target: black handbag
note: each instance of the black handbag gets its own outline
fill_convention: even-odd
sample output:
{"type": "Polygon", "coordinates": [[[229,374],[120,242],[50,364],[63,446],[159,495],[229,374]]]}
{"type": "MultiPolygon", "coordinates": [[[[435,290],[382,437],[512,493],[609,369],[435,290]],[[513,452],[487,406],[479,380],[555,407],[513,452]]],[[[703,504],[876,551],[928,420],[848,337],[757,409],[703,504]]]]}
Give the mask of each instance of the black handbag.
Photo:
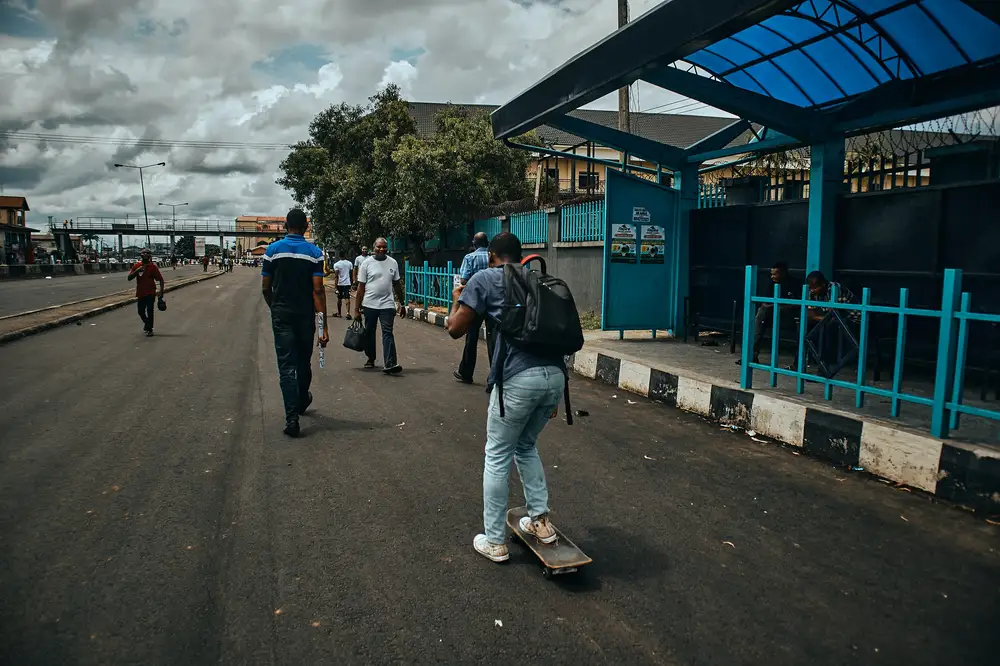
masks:
{"type": "Polygon", "coordinates": [[[355,319],[347,329],[344,337],[343,346],[348,349],[359,352],[363,352],[365,347],[364,342],[364,327],[360,320],[355,319]]]}
{"type": "Polygon", "coordinates": [[[159,311],[165,311],[167,310],[167,306],[163,297],[159,298],[157,303],[157,307],[159,311]]]}

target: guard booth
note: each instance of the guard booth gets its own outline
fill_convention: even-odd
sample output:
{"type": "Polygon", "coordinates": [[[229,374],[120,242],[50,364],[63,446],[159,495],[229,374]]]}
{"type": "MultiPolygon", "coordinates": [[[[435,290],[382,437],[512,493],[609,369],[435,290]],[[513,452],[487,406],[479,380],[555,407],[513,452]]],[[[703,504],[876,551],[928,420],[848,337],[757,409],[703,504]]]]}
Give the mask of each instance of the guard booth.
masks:
{"type": "Polygon", "coordinates": [[[671,188],[608,168],[605,197],[602,330],[652,330],[673,328],[675,300],[671,296],[676,285],[673,276],[677,267],[675,232],[677,223],[679,192],[671,188]]]}

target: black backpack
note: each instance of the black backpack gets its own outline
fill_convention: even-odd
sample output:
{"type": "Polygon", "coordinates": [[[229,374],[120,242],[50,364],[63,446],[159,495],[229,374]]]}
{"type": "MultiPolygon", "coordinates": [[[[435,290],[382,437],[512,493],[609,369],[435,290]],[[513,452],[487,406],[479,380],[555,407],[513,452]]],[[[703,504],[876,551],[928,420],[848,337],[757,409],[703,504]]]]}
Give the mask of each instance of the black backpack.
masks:
{"type": "MultiPolygon", "coordinates": [[[[500,347],[497,359],[496,378],[500,415],[504,417],[503,390],[503,371],[508,345],[520,351],[542,357],[561,357],[571,355],[583,348],[584,340],[578,312],[572,294],[564,281],[546,273],[546,262],[539,255],[530,255],[518,264],[504,264],[504,301],[496,332],[500,335],[500,347]],[[527,266],[532,260],[541,263],[541,271],[533,271],[527,266]]],[[[572,426],[572,414],[569,396],[569,382],[567,373],[564,392],[567,423],[572,426]]]]}

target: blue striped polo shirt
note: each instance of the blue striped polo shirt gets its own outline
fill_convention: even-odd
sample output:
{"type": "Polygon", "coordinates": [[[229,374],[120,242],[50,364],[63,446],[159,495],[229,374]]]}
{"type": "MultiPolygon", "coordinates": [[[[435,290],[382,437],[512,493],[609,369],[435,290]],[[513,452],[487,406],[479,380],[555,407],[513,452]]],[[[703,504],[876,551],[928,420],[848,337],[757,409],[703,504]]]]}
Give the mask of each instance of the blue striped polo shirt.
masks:
{"type": "Polygon", "coordinates": [[[289,234],[285,237],[268,245],[264,256],[261,275],[272,278],[272,312],[312,317],[314,313],[312,278],[317,276],[323,278],[323,251],[299,234],[289,234]]]}

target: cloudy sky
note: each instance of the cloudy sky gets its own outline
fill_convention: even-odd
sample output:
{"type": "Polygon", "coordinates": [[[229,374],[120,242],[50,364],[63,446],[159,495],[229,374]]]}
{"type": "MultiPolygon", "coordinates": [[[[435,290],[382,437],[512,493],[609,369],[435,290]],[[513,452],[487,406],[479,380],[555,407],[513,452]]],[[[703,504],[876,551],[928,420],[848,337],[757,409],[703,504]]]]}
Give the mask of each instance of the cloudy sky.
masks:
{"type": "MultiPolygon", "coordinates": [[[[47,217],[141,214],[142,204],[135,171],[113,169],[113,162],[144,164],[167,161],[167,167],[146,172],[146,192],[152,215],[158,202],[191,202],[184,217],[284,214],[293,202],[273,181],[286,150],[225,150],[183,147],[140,149],[130,139],[256,143],[291,143],[306,137],[308,121],[322,108],[340,102],[360,103],[387,82],[396,82],[409,100],[502,103],[617,27],[615,0],[221,0],[0,0],[0,130],[122,139],[121,143],[40,142],[0,137],[0,180],[7,195],[25,194],[32,208],[28,221],[37,229],[47,217]]],[[[644,110],[672,99],[646,87],[639,91],[639,106],[644,110]]],[[[633,18],[657,4],[659,0],[631,0],[633,18]]],[[[607,98],[594,106],[613,109],[617,101],[607,98]]]]}

